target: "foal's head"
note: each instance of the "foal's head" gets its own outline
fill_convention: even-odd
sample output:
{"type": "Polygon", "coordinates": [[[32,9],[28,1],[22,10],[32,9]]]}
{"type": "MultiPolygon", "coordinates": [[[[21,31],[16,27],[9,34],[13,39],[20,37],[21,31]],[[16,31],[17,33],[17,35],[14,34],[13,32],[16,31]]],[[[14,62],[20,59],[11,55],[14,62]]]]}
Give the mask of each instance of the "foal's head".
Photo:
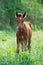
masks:
{"type": "Polygon", "coordinates": [[[24,19],[26,16],[26,12],[23,14],[16,12],[16,15],[18,24],[18,28],[21,33],[23,29],[23,23],[24,19]]]}

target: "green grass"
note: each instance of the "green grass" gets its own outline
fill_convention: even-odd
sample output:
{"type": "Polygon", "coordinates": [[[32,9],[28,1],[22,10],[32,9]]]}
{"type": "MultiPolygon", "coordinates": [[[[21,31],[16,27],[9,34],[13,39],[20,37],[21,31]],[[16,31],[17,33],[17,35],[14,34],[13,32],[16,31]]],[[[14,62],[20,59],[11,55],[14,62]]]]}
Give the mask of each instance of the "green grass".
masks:
{"type": "Polygon", "coordinates": [[[31,47],[31,52],[30,54],[28,50],[25,52],[20,51],[20,53],[18,55],[16,52],[16,35],[14,31],[12,32],[0,31],[0,65],[43,65],[43,31],[33,31],[32,34],[31,47]]]}

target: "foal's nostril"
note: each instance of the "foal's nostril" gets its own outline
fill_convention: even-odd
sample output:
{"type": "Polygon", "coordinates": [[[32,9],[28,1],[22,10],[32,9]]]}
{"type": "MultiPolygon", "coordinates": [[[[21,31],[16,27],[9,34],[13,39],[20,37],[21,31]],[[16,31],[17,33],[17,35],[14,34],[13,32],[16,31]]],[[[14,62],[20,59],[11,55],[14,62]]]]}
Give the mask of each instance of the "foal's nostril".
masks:
{"type": "Polygon", "coordinates": [[[19,31],[22,32],[23,30],[23,28],[19,28],[19,31]]]}

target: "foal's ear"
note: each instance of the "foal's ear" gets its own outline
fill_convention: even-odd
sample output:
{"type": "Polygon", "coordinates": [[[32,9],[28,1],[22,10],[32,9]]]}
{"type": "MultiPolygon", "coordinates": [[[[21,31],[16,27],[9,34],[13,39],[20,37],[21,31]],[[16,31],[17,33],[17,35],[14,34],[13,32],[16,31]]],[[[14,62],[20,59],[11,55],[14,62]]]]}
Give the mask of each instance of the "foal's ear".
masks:
{"type": "Polygon", "coordinates": [[[15,17],[17,18],[18,17],[18,13],[17,11],[15,17]]]}
{"type": "Polygon", "coordinates": [[[24,19],[26,16],[26,12],[24,12],[23,17],[24,19]]]}

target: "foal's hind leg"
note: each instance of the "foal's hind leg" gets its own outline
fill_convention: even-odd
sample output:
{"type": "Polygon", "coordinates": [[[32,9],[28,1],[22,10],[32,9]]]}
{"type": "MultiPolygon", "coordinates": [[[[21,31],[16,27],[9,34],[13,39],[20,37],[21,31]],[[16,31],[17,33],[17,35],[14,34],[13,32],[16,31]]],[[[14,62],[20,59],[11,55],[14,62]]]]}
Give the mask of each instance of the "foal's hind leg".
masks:
{"type": "Polygon", "coordinates": [[[23,41],[21,41],[21,44],[22,48],[21,46],[23,52],[23,41]]]}
{"type": "Polygon", "coordinates": [[[31,37],[28,41],[28,47],[30,53],[31,50],[31,37]]]}

